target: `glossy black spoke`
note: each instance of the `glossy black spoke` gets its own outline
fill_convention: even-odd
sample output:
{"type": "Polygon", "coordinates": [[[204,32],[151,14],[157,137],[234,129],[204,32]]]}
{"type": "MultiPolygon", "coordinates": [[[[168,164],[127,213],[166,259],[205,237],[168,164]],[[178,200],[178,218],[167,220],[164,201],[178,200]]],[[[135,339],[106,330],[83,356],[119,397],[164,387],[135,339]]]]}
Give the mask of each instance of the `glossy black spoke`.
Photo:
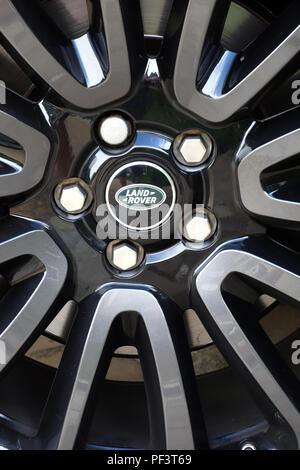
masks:
{"type": "Polygon", "coordinates": [[[50,321],[62,304],[63,288],[66,283],[68,271],[68,262],[61,250],[45,229],[42,224],[26,221],[13,216],[1,221],[0,240],[0,267],[1,273],[4,277],[10,263],[25,256],[34,256],[42,263],[43,268],[32,276],[8,287],[7,291],[0,300],[1,317],[0,324],[0,370],[4,369],[16,355],[22,353],[30,340],[43,331],[43,325],[50,321]]]}
{"type": "MultiPolygon", "coordinates": [[[[222,2],[206,0],[190,0],[187,5],[184,22],[179,26],[176,35],[173,31],[176,15],[174,11],[174,20],[170,24],[169,41],[166,40],[165,55],[175,56],[173,74],[170,91],[174,97],[182,106],[205,120],[213,122],[220,122],[228,119],[243,108],[271,82],[300,51],[299,43],[300,31],[299,26],[300,10],[299,3],[295,1],[269,29],[241,54],[223,49],[216,39],[220,34],[215,34],[212,41],[210,30],[218,31],[220,23],[219,4],[223,4],[223,9],[227,2],[222,2]]],[[[227,12],[223,10],[223,23],[227,12]]],[[[166,80],[166,86],[169,86],[169,80],[166,80]]]]}
{"type": "Polygon", "coordinates": [[[28,17],[28,10],[22,1],[1,0],[0,30],[13,54],[24,63],[57,94],[71,105],[84,109],[92,109],[122,98],[130,91],[133,79],[132,74],[136,68],[132,61],[138,63],[137,49],[142,41],[138,25],[140,21],[137,1],[122,2],[122,8],[119,0],[100,0],[101,16],[100,25],[103,21],[104,30],[87,32],[79,37],[75,37],[68,45],[63,45],[64,40],[63,35],[55,45],[56,34],[50,30],[46,36],[44,32],[50,29],[45,18],[40,15],[34,16],[33,11],[28,17]],[[133,47],[129,56],[128,49],[129,43],[133,47]],[[126,12],[126,19],[123,19],[123,7],[126,12]],[[49,34],[53,36],[49,42],[49,34]]]}
{"type": "Polygon", "coordinates": [[[0,134],[3,136],[2,141],[2,145],[13,149],[18,146],[25,152],[25,157],[24,162],[19,162],[10,158],[5,155],[5,148],[2,150],[0,158],[0,195],[2,202],[7,199],[15,201],[22,198],[22,194],[30,191],[36,188],[42,181],[52,152],[56,141],[55,135],[45,117],[45,111],[41,105],[33,105],[24,99],[7,91],[6,96],[6,104],[0,104],[0,134]],[[7,141],[4,140],[8,137],[7,141]]]}
{"type": "Polygon", "coordinates": [[[256,239],[246,239],[229,244],[222,249],[218,250],[202,268],[196,277],[192,300],[198,314],[218,346],[232,366],[237,369],[239,374],[245,378],[248,388],[253,391],[263,411],[271,422],[279,424],[276,409],[293,431],[295,438],[294,445],[290,439],[290,445],[298,447],[300,442],[300,417],[299,382],[279,356],[274,346],[253,317],[253,312],[247,312],[246,306],[241,304],[235,307],[231,295],[224,293],[222,285],[225,279],[232,273],[238,273],[261,288],[262,291],[279,299],[299,304],[300,271],[295,266],[295,256],[293,252],[286,250],[274,243],[263,238],[256,239]]]}
{"type": "MultiPolygon", "coordinates": [[[[81,427],[87,420],[87,415],[96,381],[100,386],[105,377],[110,358],[120,339],[113,331],[113,324],[120,315],[134,312],[138,319],[136,338],[136,345],[141,355],[142,366],[145,371],[146,391],[148,402],[157,398],[160,404],[154,413],[154,403],[149,403],[150,423],[150,448],[185,449],[195,448],[192,426],[195,430],[195,421],[202,425],[200,408],[195,406],[196,400],[194,378],[185,340],[177,335],[176,341],[178,346],[175,352],[173,340],[174,336],[168,326],[170,313],[166,313],[153,291],[128,287],[116,287],[105,291],[102,296],[95,294],[83,303],[69,339],[47,408],[45,423],[41,428],[41,440],[60,449],[72,449],[82,434],[81,427]],[[190,417],[193,408],[197,416],[190,417]],[[183,346],[183,351],[178,350],[179,346],[183,346]],[[183,363],[188,367],[183,370],[183,363]],[[152,379],[149,374],[153,374],[152,379]],[[191,397],[191,402],[187,402],[191,397]]],[[[202,428],[195,440],[203,446],[205,442],[205,433],[202,428]]]]}
{"type": "Polygon", "coordinates": [[[252,125],[247,132],[243,141],[236,155],[237,173],[241,200],[245,208],[254,215],[270,219],[295,222],[300,222],[300,204],[295,200],[284,200],[274,196],[266,191],[262,184],[262,173],[269,168],[280,163],[284,163],[290,158],[298,155],[299,151],[300,128],[299,123],[300,113],[300,109],[297,108],[265,122],[252,125]]]}

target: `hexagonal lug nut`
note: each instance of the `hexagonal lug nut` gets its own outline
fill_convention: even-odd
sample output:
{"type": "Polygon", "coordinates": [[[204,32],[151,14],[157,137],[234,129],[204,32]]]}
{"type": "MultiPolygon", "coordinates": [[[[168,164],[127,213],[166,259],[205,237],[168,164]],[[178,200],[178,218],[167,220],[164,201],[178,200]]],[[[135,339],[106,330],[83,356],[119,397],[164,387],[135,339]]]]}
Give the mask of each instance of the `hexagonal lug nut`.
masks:
{"type": "Polygon", "coordinates": [[[203,211],[196,211],[185,219],[183,223],[183,234],[186,240],[193,242],[205,242],[213,236],[216,231],[217,227],[217,222],[216,218],[212,212],[206,209],[203,211]]]}
{"type": "Polygon", "coordinates": [[[73,213],[79,211],[81,212],[83,207],[84,207],[87,196],[87,193],[82,189],[80,185],[74,184],[72,185],[65,186],[62,190],[60,198],[60,203],[67,212],[73,213]]]}
{"type": "Polygon", "coordinates": [[[173,152],[178,161],[183,164],[187,166],[198,166],[204,163],[209,157],[212,153],[212,141],[210,137],[205,132],[198,130],[190,130],[182,133],[177,136],[174,141],[173,146],[173,152]]]}
{"type": "Polygon", "coordinates": [[[68,214],[72,214],[74,215],[79,214],[87,210],[91,204],[93,199],[93,195],[90,188],[82,179],[78,178],[70,178],[64,180],[56,186],[54,193],[54,197],[56,204],[59,208],[59,209],[68,214]]]}
{"type": "Polygon", "coordinates": [[[101,140],[105,146],[112,147],[112,148],[125,145],[130,139],[133,133],[133,125],[127,116],[120,114],[116,113],[112,113],[106,115],[100,120],[98,132],[101,140]]]}
{"type": "Polygon", "coordinates": [[[106,253],[107,259],[112,266],[118,270],[123,272],[126,271],[130,271],[138,267],[141,263],[144,257],[144,251],[142,246],[135,242],[126,240],[111,241],[107,247],[106,253]]]}

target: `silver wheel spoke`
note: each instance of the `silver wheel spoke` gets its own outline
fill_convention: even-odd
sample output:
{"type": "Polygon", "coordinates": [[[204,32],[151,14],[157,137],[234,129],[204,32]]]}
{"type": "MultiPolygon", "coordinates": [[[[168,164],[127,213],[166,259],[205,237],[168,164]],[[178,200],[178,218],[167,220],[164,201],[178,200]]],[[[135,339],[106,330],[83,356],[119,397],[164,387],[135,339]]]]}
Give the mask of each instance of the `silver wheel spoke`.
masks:
{"type": "Polygon", "coordinates": [[[255,215],[273,218],[282,220],[300,222],[300,204],[292,201],[278,199],[267,193],[262,186],[261,179],[262,172],[271,166],[277,163],[282,162],[295,155],[299,152],[299,147],[300,131],[299,122],[300,112],[298,108],[294,110],[260,124],[252,125],[247,133],[243,142],[236,156],[237,166],[237,172],[239,187],[242,203],[247,210],[255,215]]]}
{"type": "MultiPolygon", "coordinates": [[[[169,329],[164,313],[157,299],[152,293],[140,289],[116,288],[107,291],[94,303],[95,309],[92,320],[84,340],[83,348],[73,381],[70,386],[65,385],[69,391],[68,405],[64,412],[64,416],[58,444],[58,449],[70,449],[74,446],[99,363],[102,361],[106,343],[113,323],[118,316],[125,312],[135,312],[142,320],[147,332],[154,360],[154,373],[158,378],[161,397],[165,446],[169,449],[194,449],[194,442],[189,412],[181,374],[169,329]]],[[[65,372],[60,371],[61,382],[69,368],[65,362],[65,372]]],[[[84,307],[77,317],[85,315],[84,307]]],[[[75,323],[73,335],[76,335],[76,325],[75,323]]],[[[72,333],[69,341],[72,342],[72,333]]],[[[61,415],[62,411],[55,413],[61,415]]],[[[87,312],[90,307],[86,307],[87,312]]]]}
{"type": "Polygon", "coordinates": [[[0,132],[1,134],[14,140],[17,139],[17,143],[25,150],[25,162],[21,169],[16,169],[13,162],[2,154],[1,158],[1,162],[4,167],[0,172],[0,197],[8,197],[12,196],[17,197],[21,194],[32,189],[40,183],[44,175],[51,150],[51,137],[54,141],[53,133],[44,116],[44,112],[41,106],[34,106],[33,105],[7,91],[7,105],[0,105],[0,132]]]}
{"type": "MultiPolygon", "coordinates": [[[[54,55],[52,55],[33,29],[28,24],[10,0],[1,0],[0,6],[1,10],[0,28],[1,32],[10,45],[37,75],[43,80],[62,98],[72,105],[84,109],[92,109],[121,98],[129,92],[132,80],[127,44],[126,34],[119,0],[100,0],[109,65],[109,70],[105,72],[89,36],[85,35],[73,40],[74,50],[81,68],[81,73],[85,79],[86,85],[81,84],[54,55]]],[[[60,47],[58,52],[61,56],[60,47]]]]}
{"type": "MultiPolygon", "coordinates": [[[[213,122],[220,122],[229,118],[248,104],[300,51],[300,32],[299,21],[300,9],[298,1],[284,13],[284,18],[280,19],[273,25],[246,50],[241,56],[237,53],[218,48],[215,57],[214,65],[209,64],[209,73],[207,64],[201,64],[208,52],[213,53],[213,49],[210,43],[210,25],[220,22],[218,17],[221,4],[226,6],[226,2],[222,2],[207,0],[189,0],[185,18],[183,24],[174,67],[174,74],[172,91],[180,104],[185,108],[206,120],[213,122]],[[234,71],[236,80],[228,88],[227,84],[234,71]],[[200,77],[202,68],[206,76],[205,80],[200,77]]],[[[218,46],[218,42],[214,40],[214,47],[218,46]]],[[[222,12],[225,20],[226,11],[222,12]]]]}
{"type": "Polygon", "coordinates": [[[247,241],[242,244],[238,242],[216,252],[201,269],[195,280],[196,292],[199,297],[194,299],[197,304],[198,315],[202,318],[203,314],[201,304],[205,310],[205,316],[216,334],[216,341],[221,350],[226,350],[227,359],[232,363],[232,356],[236,358],[235,365],[239,363],[248,370],[250,378],[254,379],[266,396],[285,419],[294,432],[299,446],[300,442],[300,423],[299,402],[294,384],[298,381],[290,378],[288,369],[286,365],[286,374],[280,375],[281,365],[276,361],[277,355],[275,349],[263,335],[258,336],[261,341],[260,345],[252,340],[250,332],[251,328],[240,324],[226,302],[222,292],[222,285],[227,276],[233,273],[241,274],[252,280],[254,280],[280,298],[288,298],[292,302],[300,302],[300,272],[293,271],[290,267],[293,263],[293,254],[271,243],[262,246],[265,258],[261,258],[247,249],[247,241]],[[278,265],[276,257],[286,262],[286,267],[278,265]],[[273,363],[269,359],[268,352],[270,348],[273,353],[273,363]],[[286,382],[282,377],[289,378],[286,382]],[[228,351],[228,346],[233,353],[228,351]]]}
{"type": "Polygon", "coordinates": [[[47,314],[60,293],[65,283],[68,270],[67,260],[59,248],[47,232],[43,229],[42,225],[31,223],[18,218],[12,217],[1,223],[0,240],[0,267],[5,263],[26,255],[34,256],[44,265],[44,271],[36,275],[31,284],[27,282],[25,288],[20,284],[20,288],[16,287],[18,294],[15,293],[15,287],[12,287],[0,301],[1,315],[0,349],[0,371],[4,368],[26,343],[47,314]]]}

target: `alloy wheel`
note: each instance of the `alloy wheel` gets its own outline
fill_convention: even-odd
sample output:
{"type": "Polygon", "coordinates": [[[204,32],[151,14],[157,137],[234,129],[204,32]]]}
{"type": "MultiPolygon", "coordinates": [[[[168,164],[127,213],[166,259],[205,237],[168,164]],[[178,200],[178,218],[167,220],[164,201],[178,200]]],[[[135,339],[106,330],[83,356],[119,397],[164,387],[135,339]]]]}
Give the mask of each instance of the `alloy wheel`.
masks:
{"type": "Polygon", "coordinates": [[[0,445],[9,449],[101,449],[105,448],[158,449],[291,449],[300,447],[299,370],[290,360],[292,340],[297,339],[297,330],[276,345],[263,328],[261,319],[279,303],[300,308],[300,255],[298,237],[300,214],[298,187],[299,159],[299,108],[288,103],[287,109],[269,112],[269,100],[282,82],[296,75],[300,46],[300,2],[290,2],[280,11],[271,11],[266,2],[258,8],[255,1],[237,3],[221,0],[175,0],[164,5],[166,31],[160,34],[145,34],[145,6],[134,0],[72,1],[80,18],[65,24],[71,2],[23,2],[19,0],[0,0],[1,45],[25,79],[21,88],[6,78],[5,103],[0,105],[0,186],[1,208],[0,249],[1,312],[0,327],[0,445]],[[185,320],[187,310],[194,311],[228,364],[209,374],[195,375],[185,320]],[[53,334],[53,322],[71,300],[79,306],[64,322],[64,351],[57,370],[24,356],[40,334],[53,334]],[[144,382],[106,380],[107,372],[117,349],[127,347],[136,348],[144,382]],[[257,19],[254,36],[234,48],[225,33],[230,8],[250,10],[257,19]],[[156,223],[130,227],[114,210],[131,201],[140,210],[131,188],[145,194],[142,210],[155,219],[156,223]],[[109,207],[109,216],[117,228],[128,229],[126,239],[99,237],[99,206],[109,207]],[[193,209],[186,220],[174,210],[187,205],[193,209]],[[57,4],[61,4],[65,16],[56,19],[57,4]],[[163,234],[167,221],[173,224],[168,237],[163,234]],[[168,210],[161,215],[161,204],[167,203],[168,210]],[[175,236],[183,223],[183,238],[175,236]]]}

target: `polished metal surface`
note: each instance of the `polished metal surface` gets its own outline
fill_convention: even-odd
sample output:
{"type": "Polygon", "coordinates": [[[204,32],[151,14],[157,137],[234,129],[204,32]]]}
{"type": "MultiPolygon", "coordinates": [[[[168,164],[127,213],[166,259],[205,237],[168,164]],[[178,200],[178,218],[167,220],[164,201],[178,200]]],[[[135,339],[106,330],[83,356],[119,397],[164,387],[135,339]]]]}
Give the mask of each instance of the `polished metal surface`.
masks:
{"type": "Polygon", "coordinates": [[[88,88],[99,85],[105,78],[105,76],[101,66],[99,62],[95,48],[92,42],[90,34],[86,33],[84,35],[72,40],[72,44],[74,48],[77,57],[85,80],[86,85],[88,88]]]}
{"type": "Polygon", "coordinates": [[[80,212],[83,208],[85,203],[86,198],[86,194],[82,191],[80,187],[75,185],[71,186],[63,188],[60,198],[60,204],[67,212],[74,213],[80,212]]]}
{"type": "MultiPolygon", "coordinates": [[[[78,58],[87,69],[85,76],[86,83],[99,80],[102,73],[99,64],[95,62],[94,48],[88,32],[93,8],[91,0],[56,0],[41,0],[42,7],[58,27],[71,40],[75,40],[74,49],[76,54],[76,43],[78,38],[79,44],[88,45],[88,55],[92,58],[91,62],[85,58],[84,54],[80,53],[78,58]],[[97,71],[95,75],[93,68],[97,71]]],[[[222,38],[222,43],[229,51],[241,50],[250,43],[266,28],[267,24],[260,16],[239,4],[232,2],[230,6],[228,16],[225,23],[222,38]]],[[[173,0],[140,0],[143,20],[144,34],[148,37],[161,38],[165,32],[173,0]]],[[[5,49],[1,45],[0,50],[2,70],[1,77],[13,90],[26,95],[30,93],[34,86],[21,68],[17,66],[5,49]]]]}
{"type": "Polygon", "coordinates": [[[20,167],[14,168],[14,164],[12,160],[2,155],[1,160],[4,165],[4,169],[0,175],[0,197],[19,194],[32,189],[40,182],[44,175],[50,154],[51,146],[49,135],[50,128],[45,121],[42,129],[40,128],[39,119],[44,121],[43,116],[45,112],[42,105],[39,106],[35,115],[30,107],[28,110],[33,119],[32,125],[28,125],[22,112],[16,113],[16,107],[22,104],[21,99],[8,94],[6,106],[0,105],[0,122],[1,132],[14,140],[17,135],[19,143],[25,151],[25,159],[24,164],[20,167]],[[7,164],[7,172],[5,170],[7,164]]]}
{"type": "Polygon", "coordinates": [[[199,210],[187,216],[186,217],[183,222],[184,227],[183,232],[185,238],[190,241],[203,242],[207,240],[212,237],[215,232],[217,228],[217,221],[214,215],[210,211],[203,209],[205,210],[199,210]]]}
{"type": "Polygon", "coordinates": [[[99,130],[99,134],[104,143],[113,146],[121,145],[129,138],[130,134],[130,124],[120,115],[114,114],[104,118],[100,123],[99,130]]]}
{"type": "Polygon", "coordinates": [[[175,156],[179,161],[185,165],[190,166],[195,166],[203,164],[212,154],[213,146],[211,139],[207,133],[196,129],[191,129],[193,130],[188,130],[176,136],[174,140],[173,147],[173,151],[175,156]]]}
{"type": "MultiPolygon", "coordinates": [[[[42,273],[38,282],[33,288],[32,292],[28,292],[28,300],[22,305],[15,304],[14,311],[9,312],[13,319],[3,328],[0,334],[0,371],[9,363],[30,337],[48,312],[52,305],[63,288],[65,283],[68,271],[68,263],[66,258],[62,252],[41,224],[34,223],[32,224],[28,221],[16,218],[12,218],[7,227],[11,234],[9,238],[3,239],[3,231],[6,223],[2,223],[2,231],[0,237],[0,260],[1,264],[28,254],[35,256],[40,260],[44,267],[44,272],[42,273]]],[[[5,308],[5,300],[2,304],[2,308],[5,308]]],[[[7,299],[9,303],[9,296],[7,299]]]]}
{"type": "Polygon", "coordinates": [[[87,337],[83,354],[80,362],[61,433],[59,442],[58,449],[69,449],[73,447],[98,363],[113,320],[122,312],[135,311],[142,317],[148,333],[160,383],[161,399],[163,403],[167,449],[192,449],[194,446],[189,414],[186,402],[184,389],[181,378],[176,356],[166,321],[162,310],[156,298],[149,292],[141,290],[119,289],[112,289],[103,294],[96,306],[94,318],[87,337]]]}
{"type": "Polygon", "coordinates": [[[243,107],[263,89],[299,52],[300,27],[297,23],[297,9],[300,5],[294,5],[290,13],[290,18],[295,17],[295,21],[289,22],[286,31],[277,38],[270,29],[269,38],[262,43],[259,56],[253,57],[251,52],[247,61],[247,54],[238,57],[233,53],[225,50],[220,59],[216,59],[215,66],[208,79],[214,82],[225,84],[226,79],[229,79],[231,67],[239,62],[240,71],[238,75],[238,80],[227,90],[223,86],[218,90],[214,85],[217,94],[205,89],[205,84],[201,85],[198,91],[196,84],[199,79],[198,70],[202,52],[204,48],[207,31],[216,11],[215,8],[220,6],[216,0],[191,0],[188,5],[180,39],[174,72],[172,89],[178,102],[185,108],[206,120],[217,123],[226,120],[243,107]],[[224,67],[228,54],[231,59],[228,66],[224,67]]]}
{"type": "Polygon", "coordinates": [[[282,266],[277,265],[267,259],[269,255],[272,261],[272,246],[270,246],[270,252],[266,249],[264,253],[265,258],[260,258],[253,253],[225,246],[212,255],[201,268],[196,280],[196,289],[204,305],[214,322],[215,326],[238,356],[240,360],[261,388],[293,429],[299,445],[300,439],[300,414],[293,400],[293,396],[283,385],[269,368],[262,355],[257,351],[255,346],[247,336],[246,332],[239,324],[223,298],[221,287],[225,279],[233,272],[239,273],[275,290],[278,296],[286,296],[292,301],[300,302],[299,284],[300,280],[299,272],[294,272],[282,266]]]}
{"type": "Polygon", "coordinates": [[[126,272],[132,270],[136,268],[143,262],[145,254],[142,246],[138,243],[132,240],[128,239],[129,240],[114,240],[108,243],[106,250],[106,257],[111,266],[120,272],[126,272]]]}
{"type": "Polygon", "coordinates": [[[285,200],[274,197],[263,188],[261,180],[262,174],[265,170],[279,162],[283,162],[299,152],[299,141],[300,137],[299,118],[300,114],[298,108],[280,116],[276,117],[262,125],[252,124],[247,133],[236,156],[238,181],[241,198],[243,204],[246,209],[255,215],[290,221],[300,221],[300,206],[299,202],[291,200],[285,200]],[[269,139],[266,139],[271,130],[273,135],[269,139]],[[283,133],[282,129],[286,129],[283,133]]]}
{"type": "MultiPolygon", "coordinates": [[[[0,29],[2,34],[11,45],[22,57],[25,62],[38,73],[40,77],[62,97],[72,105],[86,109],[93,109],[120,98],[127,94],[131,85],[131,74],[125,34],[119,0],[101,0],[101,5],[109,59],[109,72],[105,79],[99,84],[89,88],[83,85],[70,73],[60,63],[44,46],[39,39],[28,26],[10,0],[1,0],[2,14],[0,20],[0,29]]],[[[92,64],[84,71],[93,70],[92,64]]]]}
{"type": "Polygon", "coordinates": [[[206,149],[204,144],[201,139],[194,137],[188,137],[183,140],[179,150],[187,164],[197,164],[201,163],[206,152],[206,149]]]}
{"type": "Polygon", "coordinates": [[[108,261],[116,268],[125,271],[135,268],[141,261],[142,257],[139,246],[128,241],[122,241],[118,242],[111,242],[107,249],[106,253],[108,261]]]}
{"type": "Polygon", "coordinates": [[[118,245],[113,248],[113,256],[112,260],[115,266],[122,270],[127,270],[131,269],[136,266],[137,260],[137,250],[127,243],[123,243],[118,245]]]}
{"type": "Polygon", "coordinates": [[[93,194],[91,188],[87,185],[85,181],[80,178],[67,178],[57,185],[54,191],[54,196],[55,202],[59,209],[69,214],[78,214],[82,213],[89,208],[93,201],[93,194]]]}

